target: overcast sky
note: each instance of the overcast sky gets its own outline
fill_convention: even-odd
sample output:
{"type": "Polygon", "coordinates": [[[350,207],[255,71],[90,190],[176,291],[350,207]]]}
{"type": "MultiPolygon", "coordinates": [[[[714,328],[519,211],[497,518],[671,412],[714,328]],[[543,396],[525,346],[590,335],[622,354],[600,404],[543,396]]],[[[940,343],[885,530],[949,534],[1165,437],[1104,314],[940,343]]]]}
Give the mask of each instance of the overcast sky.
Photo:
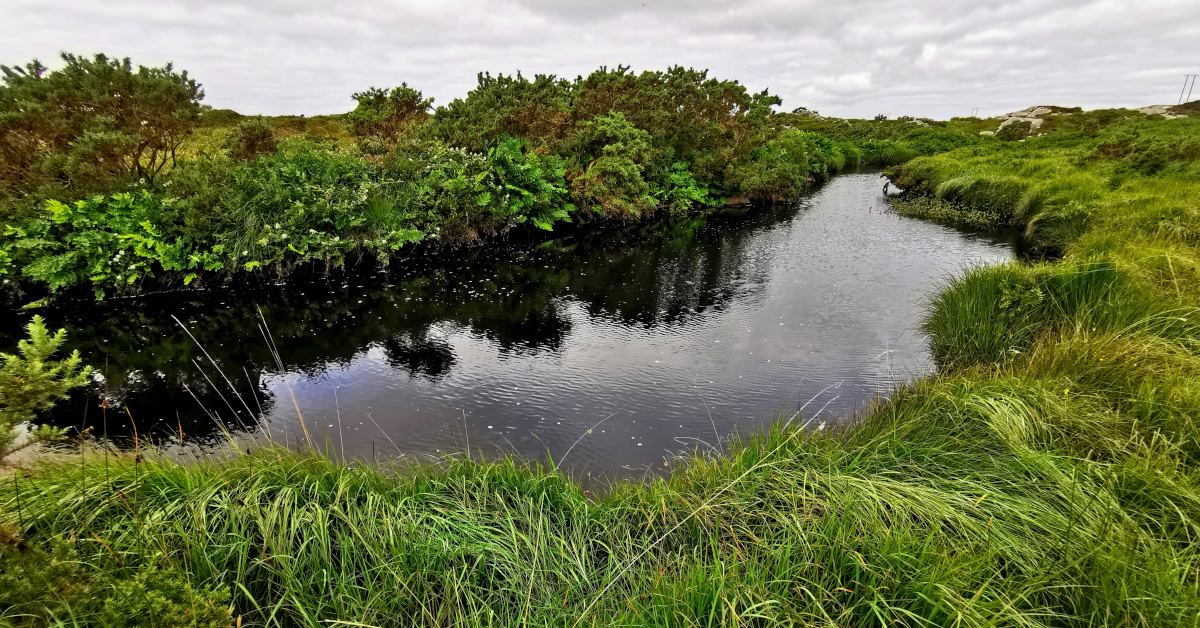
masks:
{"type": "Polygon", "coordinates": [[[0,0],[0,64],[23,64],[34,57],[57,68],[59,51],[130,56],[136,64],[157,65],[171,61],[204,83],[207,104],[251,114],[312,114],[343,112],[352,108],[351,93],[370,86],[390,86],[406,81],[443,105],[474,86],[476,72],[577,75],[604,65],[628,64],[638,71],[680,65],[711,69],[716,77],[736,79],[756,91],[766,88],[782,97],[786,111],[802,105],[838,117],[867,117],[879,113],[947,118],[979,108],[982,115],[995,115],[1037,104],[1076,105],[1088,108],[1176,103],[1186,74],[1200,72],[1200,0],[824,0],[678,0],[613,0],[590,2],[571,0],[253,0],[0,0]]]}

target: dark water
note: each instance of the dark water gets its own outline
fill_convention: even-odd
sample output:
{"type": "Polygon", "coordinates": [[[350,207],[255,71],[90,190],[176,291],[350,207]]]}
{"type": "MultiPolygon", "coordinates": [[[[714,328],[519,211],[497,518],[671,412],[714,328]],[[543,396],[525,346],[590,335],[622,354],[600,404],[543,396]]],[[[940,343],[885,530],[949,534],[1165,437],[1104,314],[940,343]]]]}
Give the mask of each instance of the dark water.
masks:
{"type": "MultiPolygon", "coordinates": [[[[95,432],[126,437],[132,414],[142,439],[194,442],[220,440],[221,429],[296,443],[304,441],[297,406],[312,439],[359,458],[460,451],[515,452],[530,458],[560,457],[579,439],[566,462],[569,467],[620,474],[661,463],[673,451],[714,443],[739,427],[748,429],[807,403],[803,416],[815,426],[845,416],[897,381],[932,371],[926,340],[917,329],[924,306],[940,282],[972,265],[996,263],[1014,257],[1013,240],[969,233],[888,213],[878,174],[847,174],[832,180],[795,205],[578,231],[569,236],[540,243],[507,243],[394,262],[389,269],[290,280],[285,284],[65,305],[42,313],[51,325],[68,327],[70,342],[105,377],[102,385],[59,406],[51,420],[60,425],[92,425],[95,432]],[[221,369],[216,369],[172,317],[183,322],[221,369]],[[260,328],[265,321],[277,352],[273,353],[260,328]],[[98,403],[103,393],[112,399],[106,411],[98,403]]],[[[15,331],[23,317],[5,326],[15,331]]]]}

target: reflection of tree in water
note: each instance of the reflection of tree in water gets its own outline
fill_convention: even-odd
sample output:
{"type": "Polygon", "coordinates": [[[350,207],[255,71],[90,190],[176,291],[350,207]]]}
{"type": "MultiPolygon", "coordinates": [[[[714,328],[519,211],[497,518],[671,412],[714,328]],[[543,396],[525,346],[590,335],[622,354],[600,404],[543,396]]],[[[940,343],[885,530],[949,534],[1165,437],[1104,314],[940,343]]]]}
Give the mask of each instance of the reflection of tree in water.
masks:
{"type": "Polygon", "coordinates": [[[448,373],[455,362],[455,357],[450,346],[443,341],[426,337],[415,337],[405,332],[384,340],[381,344],[388,362],[392,368],[408,372],[414,375],[423,375],[435,380],[448,373]]]}
{"type": "MultiPolygon", "coordinates": [[[[684,324],[697,314],[726,306],[734,298],[751,298],[753,289],[738,287],[764,285],[769,259],[754,244],[763,229],[791,218],[795,208],[769,208],[744,217],[694,216],[588,229],[548,242],[501,243],[437,254],[416,254],[384,271],[369,267],[323,276],[317,273],[297,274],[284,285],[242,285],[205,292],[180,292],[98,303],[73,302],[43,313],[49,325],[68,328],[68,349],[75,349],[106,378],[102,389],[78,395],[56,409],[49,420],[59,425],[91,424],[100,431],[99,394],[129,407],[141,432],[182,429],[191,436],[220,434],[214,416],[229,429],[249,420],[243,402],[256,414],[274,404],[261,376],[279,371],[261,327],[264,319],[285,371],[316,377],[333,366],[344,366],[372,346],[381,346],[391,367],[435,380],[449,373],[457,362],[451,346],[430,331],[437,325],[466,329],[491,341],[503,352],[535,353],[559,351],[572,326],[562,307],[568,300],[581,303],[589,315],[647,327],[684,324]],[[185,323],[225,374],[219,373],[171,316],[185,323]]],[[[28,316],[11,314],[5,329],[18,330],[28,316]]],[[[120,433],[129,426],[109,421],[109,434],[120,433]]],[[[18,338],[10,331],[3,344],[13,346],[18,338]]]]}

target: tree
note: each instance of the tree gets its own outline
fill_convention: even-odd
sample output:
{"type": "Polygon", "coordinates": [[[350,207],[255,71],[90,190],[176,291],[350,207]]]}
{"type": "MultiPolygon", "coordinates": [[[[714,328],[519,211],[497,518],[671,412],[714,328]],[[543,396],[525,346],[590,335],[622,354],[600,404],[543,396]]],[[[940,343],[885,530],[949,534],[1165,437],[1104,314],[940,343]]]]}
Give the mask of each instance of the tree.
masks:
{"type": "Polygon", "coordinates": [[[27,326],[29,338],[19,342],[18,349],[20,355],[0,353],[0,461],[14,452],[34,444],[59,438],[64,433],[60,429],[45,425],[33,428],[24,443],[14,447],[20,424],[36,419],[37,413],[50,408],[59,400],[65,398],[70,390],[86,384],[91,368],[82,365],[77,350],[64,360],[54,361],[50,359],[65,341],[66,331],[61,329],[51,336],[40,316],[35,316],[27,326]]]}
{"type": "Polygon", "coordinates": [[[0,66],[3,84],[0,88],[0,191],[20,194],[50,182],[74,187],[80,191],[93,190],[133,177],[151,180],[176,159],[176,151],[189,132],[198,125],[203,95],[201,85],[169,64],[159,67],[133,66],[128,58],[116,60],[99,53],[90,59],[63,52],[64,68],[52,71],[35,59],[23,67],[0,66]]]}
{"type": "Polygon", "coordinates": [[[427,119],[433,100],[424,98],[422,93],[402,82],[401,86],[388,90],[372,87],[365,91],[353,94],[352,98],[357,102],[357,107],[346,116],[349,132],[363,140],[373,140],[390,149],[401,136],[427,119]]]}

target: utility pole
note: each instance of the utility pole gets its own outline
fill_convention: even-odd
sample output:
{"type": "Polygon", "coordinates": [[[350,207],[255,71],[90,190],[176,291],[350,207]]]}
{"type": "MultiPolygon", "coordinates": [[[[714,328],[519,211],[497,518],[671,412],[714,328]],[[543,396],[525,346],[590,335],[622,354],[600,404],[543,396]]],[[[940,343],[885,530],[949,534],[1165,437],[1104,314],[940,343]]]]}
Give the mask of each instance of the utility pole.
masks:
{"type": "Polygon", "coordinates": [[[1184,93],[1186,91],[1188,100],[1190,101],[1191,93],[1194,86],[1197,75],[1195,74],[1187,74],[1185,78],[1181,91],[1181,95],[1178,104],[1182,104],[1185,102],[1184,93]],[[1190,86],[1188,85],[1190,80],[1190,86]]]}
{"type": "Polygon", "coordinates": [[[976,118],[978,117],[979,107],[973,107],[972,110],[971,116],[972,118],[976,118]]]}

